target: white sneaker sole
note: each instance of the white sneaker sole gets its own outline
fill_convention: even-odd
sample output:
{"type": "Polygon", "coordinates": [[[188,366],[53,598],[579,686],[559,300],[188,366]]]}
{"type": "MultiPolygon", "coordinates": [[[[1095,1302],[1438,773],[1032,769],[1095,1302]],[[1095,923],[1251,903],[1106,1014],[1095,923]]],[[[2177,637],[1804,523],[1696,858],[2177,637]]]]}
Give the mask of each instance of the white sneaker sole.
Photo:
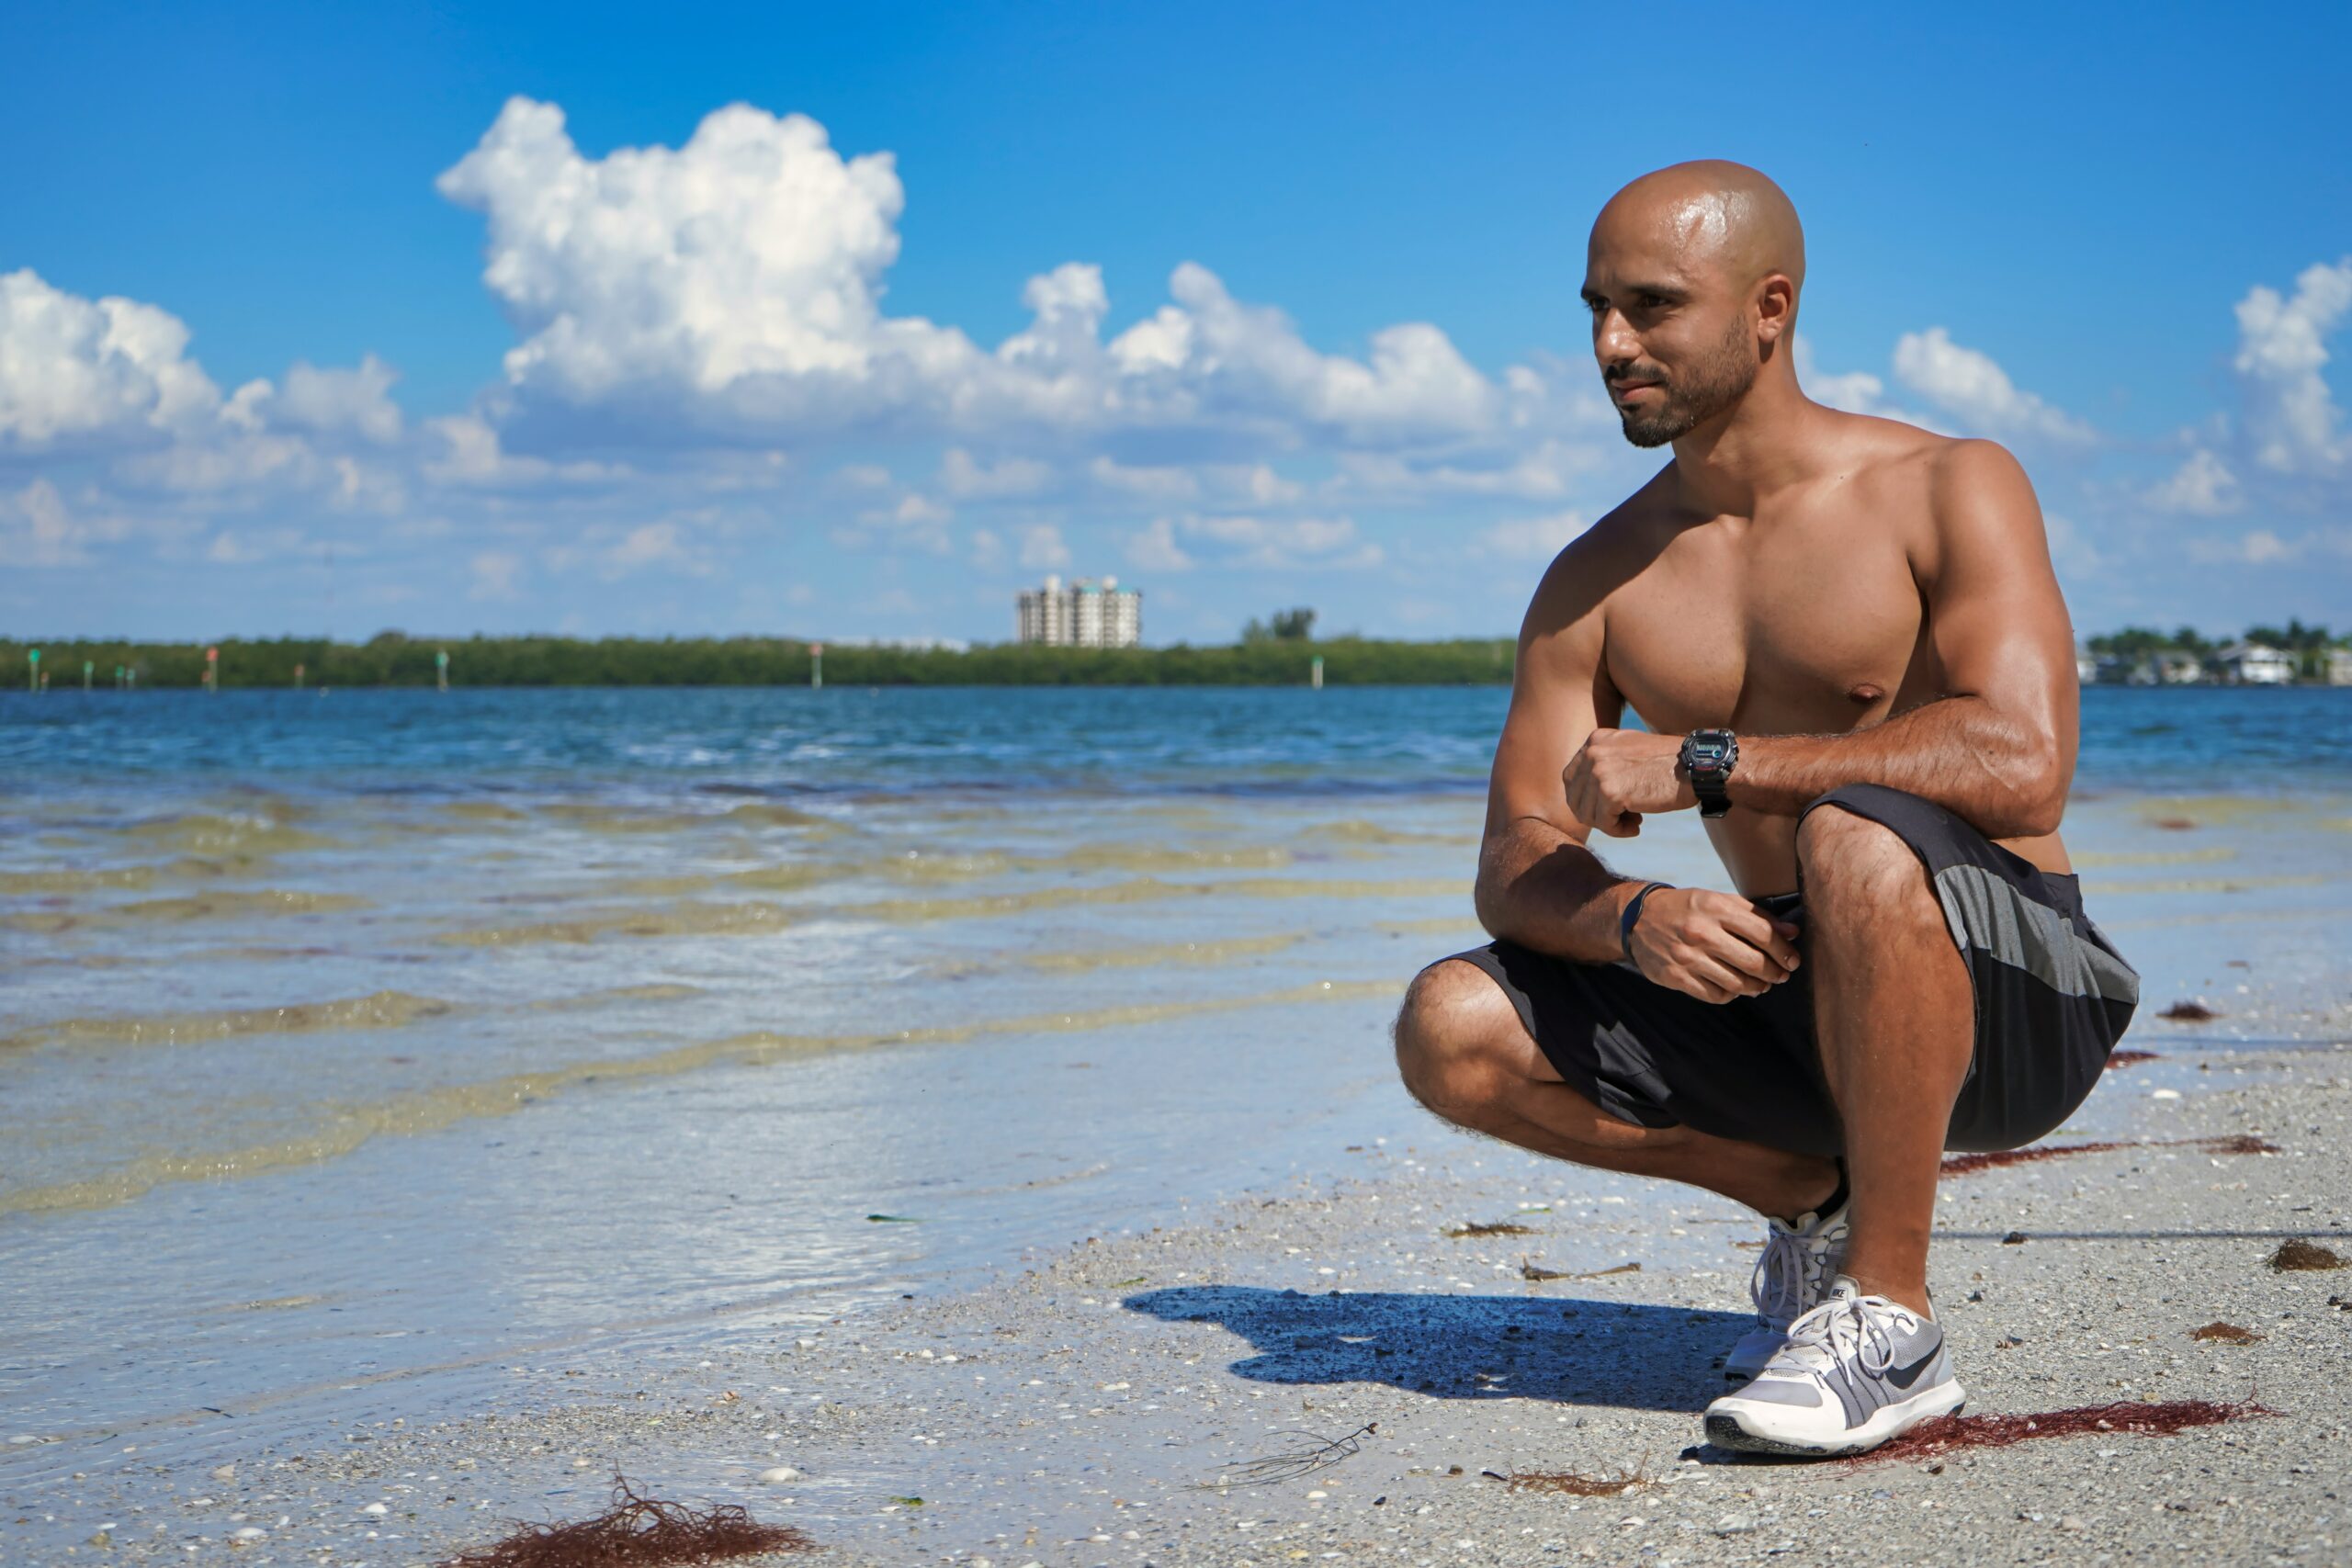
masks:
{"type": "Polygon", "coordinates": [[[1807,1434],[1793,1426],[1777,1427],[1763,1412],[1786,1409],[1782,1406],[1710,1406],[1704,1417],[1705,1436],[1717,1447],[1740,1451],[1820,1457],[1857,1454],[1876,1448],[1924,1422],[1961,1410],[1967,1395],[1955,1379],[1920,1392],[1907,1400],[1882,1407],[1860,1426],[1834,1436],[1807,1434]]]}

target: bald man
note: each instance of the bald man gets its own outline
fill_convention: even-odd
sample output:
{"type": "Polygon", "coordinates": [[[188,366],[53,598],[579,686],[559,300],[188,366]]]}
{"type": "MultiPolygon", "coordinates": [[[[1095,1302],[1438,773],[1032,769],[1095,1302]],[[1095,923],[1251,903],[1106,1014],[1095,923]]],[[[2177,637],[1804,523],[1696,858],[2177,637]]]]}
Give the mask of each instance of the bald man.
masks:
{"type": "Polygon", "coordinates": [[[1692,1183],[1759,1211],[1769,1232],[1751,1287],[1758,1322],[1725,1356],[1728,1392],[1705,1411],[1709,1439],[1730,1448],[1808,1456],[1860,1452],[1963,1404],[1927,1288],[1929,1237],[1942,1152],[2015,1148],[2056,1129],[2092,1089],[2138,1000],[2137,976],[2087,917],[2058,830],[2075,761],[2078,694],[2072,637],[2031,485],[2003,447],[1828,409],[1804,395],[1792,361],[1805,255],[1796,211],[1771,180],[1739,164],[1706,161],[1652,173],[1615,195],[1593,225],[1583,291],[1601,376],[1634,446],[1672,447],[1672,461],[1551,563],[1524,618],[1510,704],[1494,760],[1476,906],[1492,943],[1431,964],[1410,987],[1395,1034],[1403,1079],[1421,1102],[1449,1121],[1577,1164],[1692,1183]],[[1699,809],[1730,888],[1675,887],[1604,865],[1590,837],[1633,840],[1654,813],[1699,809]]]}

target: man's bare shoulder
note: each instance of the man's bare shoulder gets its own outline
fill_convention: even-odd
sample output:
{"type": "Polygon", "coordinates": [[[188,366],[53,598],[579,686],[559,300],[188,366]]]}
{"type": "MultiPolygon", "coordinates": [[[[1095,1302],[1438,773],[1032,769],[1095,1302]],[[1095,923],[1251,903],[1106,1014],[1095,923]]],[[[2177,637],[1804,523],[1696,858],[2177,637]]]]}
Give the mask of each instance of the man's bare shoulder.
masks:
{"type": "Polygon", "coordinates": [[[1664,470],[1573,539],[1554,558],[1538,585],[1528,612],[1524,635],[1540,636],[1576,625],[1603,609],[1610,595],[1635,576],[1657,553],[1658,528],[1669,511],[1664,501],[1671,468],[1664,470]]]}
{"type": "Polygon", "coordinates": [[[1842,476],[1923,486],[1928,501],[1938,503],[1954,487],[2023,479],[2023,468],[2004,446],[1987,439],[1950,435],[1887,417],[1827,410],[1830,416],[1826,454],[1842,476]]]}

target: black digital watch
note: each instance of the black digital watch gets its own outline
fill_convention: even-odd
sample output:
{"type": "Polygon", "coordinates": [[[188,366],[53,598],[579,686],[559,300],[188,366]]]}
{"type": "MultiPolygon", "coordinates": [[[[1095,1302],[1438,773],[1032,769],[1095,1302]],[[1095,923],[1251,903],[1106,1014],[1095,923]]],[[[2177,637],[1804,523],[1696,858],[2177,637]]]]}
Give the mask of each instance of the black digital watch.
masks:
{"type": "Polygon", "coordinates": [[[1731,805],[1725,790],[1737,759],[1737,739],[1733,731],[1724,728],[1701,728],[1689,733],[1682,743],[1679,761],[1690,781],[1702,818],[1712,818],[1725,816],[1731,805]]]}

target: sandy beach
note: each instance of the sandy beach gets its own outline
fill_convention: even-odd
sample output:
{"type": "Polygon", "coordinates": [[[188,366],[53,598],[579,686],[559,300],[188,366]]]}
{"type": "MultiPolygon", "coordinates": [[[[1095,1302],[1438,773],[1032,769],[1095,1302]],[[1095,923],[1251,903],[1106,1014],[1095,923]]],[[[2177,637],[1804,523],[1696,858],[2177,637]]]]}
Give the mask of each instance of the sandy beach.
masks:
{"type": "Polygon", "coordinates": [[[1561,1168],[1436,1132],[1408,1145],[1330,1149],[1327,1169],[1150,1233],[1089,1238],[977,1292],[883,1309],[796,1337],[659,1367],[624,1396],[416,1428],[381,1421],[240,1455],[229,1472],[94,1475],[12,1504],[107,1525],[105,1561],[181,1561],[261,1529],[237,1562],[420,1562],[489,1541],[506,1519],[592,1515],[616,1468],[650,1493],[720,1496],[818,1536],[811,1562],[988,1564],[1856,1561],[2317,1562],[2352,1560],[2341,1454],[2352,1402],[2339,1378],[2352,1317],[2352,1271],[2276,1271],[2264,1261],[2297,1237],[2352,1257],[2352,1056],[2336,1052],[2177,1052],[2115,1072],[2057,1143],[2129,1139],[2135,1147],[1951,1179],[1933,1280],[1974,1411],[2025,1415],[2118,1400],[2254,1401],[2278,1414],[2172,1436],[2089,1434],[1923,1460],[1804,1465],[1739,1461],[1702,1445],[1692,1410],[1710,1395],[1712,1359],[1739,1329],[1753,1219],[1706,1195],[1561,1168]],[[1323,1467],[1258,1484],[1229,1484],[1239,1467],[1358,1434],[1323,1467]],[[1574,1498],[1519,1478],[1562,1472],[1643,1481],[1623,1495],[1574,1498]],[[2247,1133],[2277,1144],[2278,1154],[2212,1155],[2179,1141],[2247,1133]],[[2253,1343],[2199,1341],[2192,1331],[2218,1322],[2246,1329],[2253,1343]],[[1449,1237],[1468,1224],[1524,1225],[1524,1235],[1449,1237]],[[1523,1264],[1597,1278],[1528,1281],[1523,1264]]]}

